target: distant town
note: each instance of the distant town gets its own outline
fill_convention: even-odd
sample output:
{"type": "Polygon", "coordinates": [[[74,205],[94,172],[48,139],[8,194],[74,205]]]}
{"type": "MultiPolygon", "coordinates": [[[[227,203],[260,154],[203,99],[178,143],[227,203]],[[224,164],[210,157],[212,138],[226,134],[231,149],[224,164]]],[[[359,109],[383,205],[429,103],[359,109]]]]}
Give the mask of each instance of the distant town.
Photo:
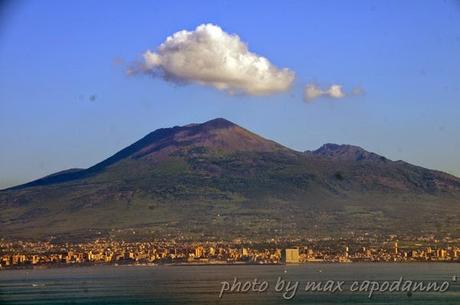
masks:
{"type": "Polygon", "coordinates": [[[168,240],[136,241],[121,241],[106,239],[99,239],[89,242],[71,243],[67,242],[37,241],[18,241],[0,240],[0,269],[17,268],[40,268],[65,266],[69,265],[120,264],[276,264],[325,263],[381,262],[460,262],[460,240],[453,240],[448,238],[441,240],[429,239],[406,241],[398,241],[395,236],[390,236],[388,239],[372,245],[365,241],[326,238],[301,241],[284,241],[272,240],[261,242],[235,240],[230,242],[197,242],[168,240]]]}

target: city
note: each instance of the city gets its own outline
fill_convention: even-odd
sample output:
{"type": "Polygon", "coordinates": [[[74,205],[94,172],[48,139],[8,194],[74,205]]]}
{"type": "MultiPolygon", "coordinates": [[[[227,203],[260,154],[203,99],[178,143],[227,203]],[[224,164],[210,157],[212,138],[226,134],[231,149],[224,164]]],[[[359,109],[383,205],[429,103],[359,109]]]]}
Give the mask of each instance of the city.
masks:
{"type": "Polygon", "coordinates": [[[14,241],[0,240],[0,269],[19,268],[39,268],[101,264],[125,265],[130,264],[148,265],[163,264],[178,264],[182,265],[193,264],[286,264],[313,263],[389,262],[460,262],[460,248],[457,240],[433,240],[429,243],[399,242],[393,236],[387,240],[371,245],[366,241],[355,241],[337,240],[330,238],[305,241],[280,241],[254,242],[235,240],[231,242],[196,242],[156,240],[152,241],[119,241],[107,239],[98,239],[90,242],[72,243],[58,243],[47,241],[14,241]]]}

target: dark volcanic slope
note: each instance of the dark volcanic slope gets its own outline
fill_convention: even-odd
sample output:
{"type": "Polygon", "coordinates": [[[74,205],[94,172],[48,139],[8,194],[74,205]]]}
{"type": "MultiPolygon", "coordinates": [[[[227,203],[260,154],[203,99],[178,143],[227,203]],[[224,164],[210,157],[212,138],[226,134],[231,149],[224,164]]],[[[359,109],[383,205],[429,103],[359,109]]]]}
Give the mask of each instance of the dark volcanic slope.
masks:
{"type": "Polygon", "coordinates": [[[314,151],[306,151],[306,154],[308,154],[330,158],[331,160],[357,161],[367,160],[372,161],[384,161],[388,160],[384,157],[374,153],[366,151],[360,147],[351,145],[341,145],[329,143],[325,144],[318,149],[314,151]]]}
{"type": "Polygon", "coordinates": [[[64,236],[125,235],[136,236],[184,236],[194,238],[214,238],[296,236],[343,235],[368,232],[377,234],[398,233],[416,234],[433,233],[459,235],[460,221],[460,179],[447,174],[422,168],[400,161],[395,162],[355,146],[327,144],[315,151],[297,152],[265,139],[223,119],[216,119],[205,123],[157,130],[105,160],[87,169],[78,169],[57,173],[18,187],[0,192],[0,231],[9,236],[27,237],[64,236]]]}
{"type": "Polygon", "coordinates": [[[190,151],[204,149],[216,153],[229,153],[239,151],[257,151],[255,152],[286,150],[284,147],[272,141],[267,140],[225,119],[219,118],[200,124],[190,124],[186,126],[160,129],[152,132],[140,140],[129,146],[107,159],[85,170],[79,169],[74,169],[62,171],[28,183],[11,188],[14,189],[20,189],[25,187],[47,185],[81,179],[96,175],[110,166],[124,159],[128,159],[158,161],[179,153],[183,150],[190,151]]]}

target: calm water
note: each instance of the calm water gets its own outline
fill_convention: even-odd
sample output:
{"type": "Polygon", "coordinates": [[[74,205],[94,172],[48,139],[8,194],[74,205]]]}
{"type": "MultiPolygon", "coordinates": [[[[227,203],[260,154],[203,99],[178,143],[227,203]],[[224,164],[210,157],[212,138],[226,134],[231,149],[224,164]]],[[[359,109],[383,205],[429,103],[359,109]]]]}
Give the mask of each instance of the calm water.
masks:
{"type": "Polygon", "coordinates": [[[0,272],[0,304],[44,304],[48,305],[63,304],[108,304],[112,305],[123,304],[246,304],[250,305],[265,304],[434,304],[460,304],[460,279],[453,281],[453,276],[460,277],[460,264],[308,264],[291,266],[156,266],[152,267],[136,266],[102,266],[40,270],[9,270],[0,272]],[[411,296],[401,292],[385,293],[377,293],[370,299],[363,293],[355,293],[345,292],[337,294],[304,292],[301,285],[308,281],[346,280],[345,289],[355,280],[398,280],[400,276],[412,280],[439,281],[450,281],[450,289],[445,293],[424,293],[416,292],[411,296]],[[232,281],[235,276],[244,281],[256,278],[269,281],[269,287],[266,293],[227,294],[220,300],[218,296],[222,281],[232,281]],[[284,301],[280,294],[273,291],[277,276],[282,276],[285,280],[299,281],[299,290],[294,299],[284,301]]]}

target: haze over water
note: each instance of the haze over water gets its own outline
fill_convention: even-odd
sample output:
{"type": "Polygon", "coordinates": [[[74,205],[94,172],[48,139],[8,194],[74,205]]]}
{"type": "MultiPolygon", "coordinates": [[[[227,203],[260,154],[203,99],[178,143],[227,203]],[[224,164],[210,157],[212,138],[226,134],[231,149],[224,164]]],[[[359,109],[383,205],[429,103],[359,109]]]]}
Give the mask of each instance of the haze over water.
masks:
{"type": "Polygon", "coordinates": [[[246,304],[250,305],[261,304],[425,304],[460,304],[460,283],[451,278],[460,275],[460,264],[373,264],[357,263],[355,264],[324,264],[253,266],[255,265],[229,266],[102,266],[48,269],[44,270],[9,270],[0,272],[0,303],[6,305],[19,304],[23,305],[32,304],[54,305],[59,304],[105,304],[118,305],[141,304],[246,304]],[[310,293],[302,291],[302,284],[311,281],[342,280],[349,284],[353,281],[375,280],[384,281],[398,280],[402,275],[405,279],[417,281],[450,281],[450,287],[447,292],[415,293],[411,296],[401,292],[381,294],[377,293],[370,299],[363,293],[351,293],[347,291],[338,294],[322,293],[310,293]],[[222,281],[232,281],[234,277],[243,280],[252,280],[256,278],[269,281],[269,289],[263,293],[224,294],[223,299],[218,298],[222,281]],[[290,300],[283,300],[281,293],[275,293],[273,287],[279,275],[288,280],[301,282],[296,297],[290,300]]]}

